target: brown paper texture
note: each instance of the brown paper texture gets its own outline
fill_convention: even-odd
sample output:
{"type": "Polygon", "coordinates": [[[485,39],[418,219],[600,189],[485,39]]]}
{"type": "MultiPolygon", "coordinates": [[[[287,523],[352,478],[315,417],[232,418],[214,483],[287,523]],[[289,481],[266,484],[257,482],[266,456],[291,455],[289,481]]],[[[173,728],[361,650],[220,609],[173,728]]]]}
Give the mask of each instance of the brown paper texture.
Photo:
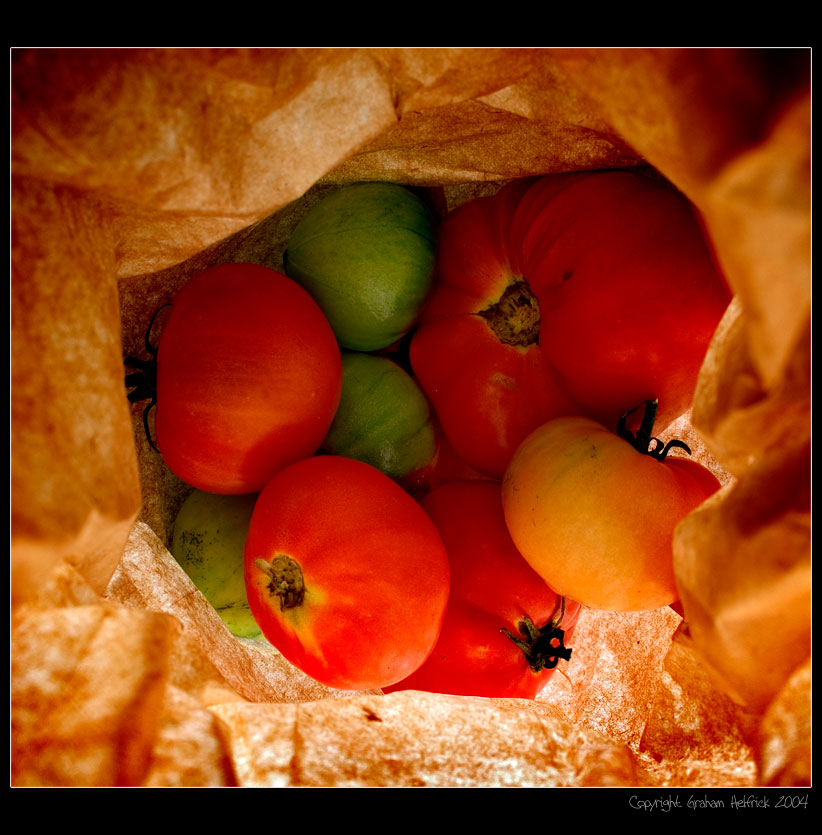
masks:
{"type": "Polygon", "coordinates": [[[12,49],[12,250],[11,783],[16,786],[714,786],[808,785],[810,770],[810,129],[808,49],[275,49],[12,49]],[[584,611],[575,634],[574,659],[535,702],[471,699],[415,693],[345,693],[321,687],[293,669],[266,643],[234,640],[166,550],[172,520],[187,489],[165,469],[142,436],[141,411],[125,401],[122,356],[142,352],[147,317],[192,275],[213,263],[254,259],[263,240],[282,244],[307,208],[335,184],[378,178],[427,188],[444,211],[511,178],[571,170],[649,165],[671,179],[700,209],[735,298],[707,356],[685,439],[724,482],[722,493],[682,523],[674,544],[682,607],[632,615],[584,611]]]}

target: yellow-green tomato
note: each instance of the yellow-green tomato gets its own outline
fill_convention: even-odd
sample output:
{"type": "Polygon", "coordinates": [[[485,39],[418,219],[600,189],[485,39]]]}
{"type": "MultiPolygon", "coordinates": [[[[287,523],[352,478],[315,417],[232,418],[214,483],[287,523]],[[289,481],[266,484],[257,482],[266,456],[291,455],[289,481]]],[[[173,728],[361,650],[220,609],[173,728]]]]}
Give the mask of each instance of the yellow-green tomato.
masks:
{"type": "Polygon", "coordinates": [[[257,494],[243,495],[220,495],[194,490],[183,503],[175,520],[171,549],[171,553],[195,585],[216,610],[233,635],[243,638],[258,638],[262,635],[249,609],[244,578],[243,552],[249,525],[257,494]]]}
{"type": "Polygon", "coordinates": [[[410,190],[392,183],[368,182],[344,186],[324,197],[299,223],[290,237],[284,257],[285,268],[288,275],[308,290],[325,314],[341,346],[352,350],[375,351],[393,344],[410,329],[432,284],[436,250],[436,218],[425,203],[410,190]]]}
{"type": "Polygon", "coordinates": [[[343,380],[341,401],[323,446],[326,451],[368,463],[400,483],[412,482],[435,461],[437,446],[429,403],[413,378],[394,362],[385,357],[355,352],[342,352],[343,380]]]}

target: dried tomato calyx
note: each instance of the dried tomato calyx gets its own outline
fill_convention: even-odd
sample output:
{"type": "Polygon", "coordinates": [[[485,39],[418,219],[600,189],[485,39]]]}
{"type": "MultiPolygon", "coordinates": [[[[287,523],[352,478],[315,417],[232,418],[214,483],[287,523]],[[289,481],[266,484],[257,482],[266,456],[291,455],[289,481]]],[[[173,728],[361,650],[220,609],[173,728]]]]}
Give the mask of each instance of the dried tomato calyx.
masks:
{"type": "Polygon", "coordinates": [[[485,319],[488,326],[503,344],[525,347],[538,343],[540,324],[539,302],[525,279],[519,279],[508,286],[498,301],[476,314],[485,319]]]}
{"type": "Polygon", "coordinates": [[[563,596],[561,611],[551,621],[541,628],[536,626],[529,617],[523,616],[518,625],[522,638],[516,636],[505,628],[500,629],[523,653],[531,668],[535,672],[539,672],[545,669],[552,669],[556,667],[560,659],[570,660],[572,649],[565,647],[564,642],[565,631],[559,627],[565,612],[565,600],[563,596]]]}
{"type": "Polygon", "coordinates": [[[143,424],[147,440],[155,451],[160,452],[152,439],[148,422],[148,418],[151,411],[156,405],[157,375],[157,353],[158,347],[151,344],[150,338],[154,323],[159,313],[171,304],[164,304],[156,310],[151,319],[144,338],[145,348],[151,359],[145,360],[130,356],[124,357],[124,365],[137,370],[125,376],[125,386],[131,390],[128,395],[129,402],[134,403],[146,400],[150,401],[143,412],[143,424]]]}
{"type": "Polygon", "coordinates": [[[305,586],[300,564],[287,555],[279,555],[270,562],[260,558],[254,561],[255,566],[269,577],[268,589],[272,597],[279,597],[281,611],[302,605],[305,594],[305,586]]]}
{"type": "Polygon", "coordinates": [[[658,408],[658,399],[643,402],[634,408],[622,414],[617,425],[617,435],[632,445],[636,450],[642,454],[648,455],[660,461],[664,461],[671,448],[680,448],[691,454],[690,448],[682,441],[677,439],[671,440],[666,445],[658,438],[652,436],[653,429],[658,408]],[[635,435],[627,427],[627,421],[628,417],[642,407],[644,407],[642,422],[635,435]]]}

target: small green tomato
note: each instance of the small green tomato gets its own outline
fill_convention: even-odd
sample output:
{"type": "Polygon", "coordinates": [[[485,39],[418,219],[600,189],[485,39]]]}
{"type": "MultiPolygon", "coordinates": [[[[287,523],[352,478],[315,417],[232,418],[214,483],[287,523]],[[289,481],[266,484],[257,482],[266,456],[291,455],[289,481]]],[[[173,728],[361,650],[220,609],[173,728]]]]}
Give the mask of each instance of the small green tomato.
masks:
{"type": "Polygon", "coordinates": [[[246,537],[257,495],[220,495],[194,490],[183,503],[175,520],[171,549],[171,553],[195,585],[216,610],[233,635],[244,638],[258,638],[262,635],[249,609],[244,578],[243,554],[246,537]]]}
{"type": "Polygon", "coordinates": [[[434,462],[437,446],[430,408],[427,400],[412,377],[393,361],[385,357],[355,352],[343,352],[343,385],[340,405],[323,446],[326,451],[369,463],[399,483],[410,481],[434,462]]]}
{"type": "Polygon", "coordinates": [[[376,351],[393,344],[410,329],[432,284],[436,250],[436,219],[425,203],[409,190],[399,185],[382,182],[368,182],[343,186],[325,197],[309,211],[292,233],[283,259],[287,274],[307,289],[323,310],[342,347],[360,351],[376,351]]]}

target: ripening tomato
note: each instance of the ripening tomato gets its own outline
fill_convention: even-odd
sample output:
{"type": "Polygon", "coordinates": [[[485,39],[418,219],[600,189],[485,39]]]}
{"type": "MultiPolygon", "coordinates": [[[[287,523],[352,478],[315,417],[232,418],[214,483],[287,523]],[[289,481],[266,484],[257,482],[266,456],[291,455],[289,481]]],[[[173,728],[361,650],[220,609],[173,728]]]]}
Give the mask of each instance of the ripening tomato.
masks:
{"type": "Polygon", "coordinates": [[[251,610],[265,637],[293,664],[319,682],[334,688],[357,690],[385,687],[405,678],[425,661],[439,637],[449,593],[449,565],[443,542],[433,523],[416,501],[385,474],[361,461],[333,455],[320,455],[289,466],[272,479],[259,496],[251,520],[244,555],[247,593],[251,610]]]}
{"type": "Polygon", "coordinates": [[[624,438],[588,418],[568,417],[552,420],[535,430],[518,448],[506,472],[502,489],[504,516],[514,544],[535,571],[556,590],[592,608],[619,611],[647,610],[669,605],[678,600],[672,553],[673,533],[679,522],[720,487],[717,477],[699,463],[683,457],[670,457],[651,434],[646,420],[635,438],[629,432],[624,438]]]}
{"type": "Polygon", "coordinates": [[[251,264],[226,264],[205,270],[188,281],[176,295],[160,336],[156,360],[156,434],[159,450],[170,469],[186,483],[208,492],[228,494],[256,493],[284,466],[316,452],[327,432],[339,401],[342,386],[341,355],[332,331],[320,308],[302,287],[275,270],[251,264]]]}
{"type": "Polygon", "coordinates": [[[692,206],[679,192],[654,178],[622,171],[572,173],[510,183],[492,197],[477,198],[451,212],[440,227],[437,282],[426,302],[410,348],[411,365],[459,456],[477,470],[500,479],[513,452],[527,434],[552,417],[583,414],[613,427],[621,414],[643,400],[658,399],[660,425],[665,426],[688,409],[707,346],[731,297],[692,206]]]}
{"type": "Polygon", "coordinates": [[[514,546],[506,527],[502,509],[499,483],[485,479],[450,483],[433,490],[421,502],[443,536],[451,567],[451,594],[439,640],[427,661],[406,679],[386,690],[412,689],[458,695],[510,698],[535,698],[548,682],[560,658],[569,659],[570,653],[563,641],[571,636],[581,608],[576,601],[563,600],[531,569],[514,546]]]}

